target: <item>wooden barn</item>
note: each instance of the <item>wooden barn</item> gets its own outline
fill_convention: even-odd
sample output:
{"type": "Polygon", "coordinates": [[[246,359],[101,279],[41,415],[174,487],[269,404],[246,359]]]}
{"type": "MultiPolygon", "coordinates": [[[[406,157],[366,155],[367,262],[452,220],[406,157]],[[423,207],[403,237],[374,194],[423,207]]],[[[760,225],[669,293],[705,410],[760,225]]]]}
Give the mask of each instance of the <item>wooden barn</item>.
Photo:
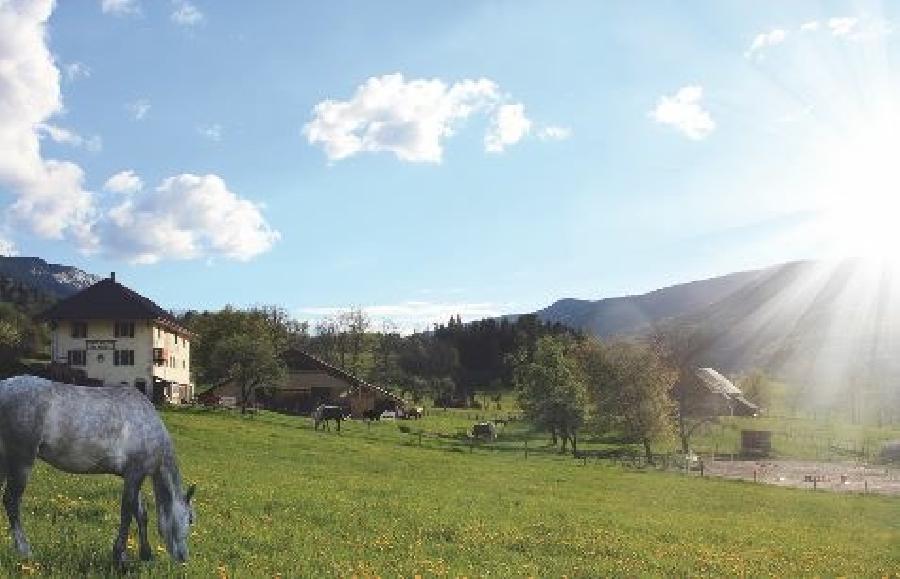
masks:
{"type": "MultiPolygon", "coordinates": [[[[283,356],[288,372],[280,384],[262,387],[256,390],[253,402],[257,407],[293,414],[308,414],[320,404],[333,404],[345,406],[353,417],[360,418],[368,411],[400,410],[407,404],[403,398],[382,387],[372,384],[313,355],[300,350],[290,350],[283,356]]],[[[239,395],[238,388],[232,384],[223,384],[208,391],[203,395],[236,400],[239,395]]]]}
{"type": "Polygon", "coordinates": [[[745,398],[743,392],[729,380],[714,369],[706,367],[697,369],[695,373],[703,395],[701,405],[705,414],[712,416],[756,416],[759,412],[759,407],[745,398]]]}

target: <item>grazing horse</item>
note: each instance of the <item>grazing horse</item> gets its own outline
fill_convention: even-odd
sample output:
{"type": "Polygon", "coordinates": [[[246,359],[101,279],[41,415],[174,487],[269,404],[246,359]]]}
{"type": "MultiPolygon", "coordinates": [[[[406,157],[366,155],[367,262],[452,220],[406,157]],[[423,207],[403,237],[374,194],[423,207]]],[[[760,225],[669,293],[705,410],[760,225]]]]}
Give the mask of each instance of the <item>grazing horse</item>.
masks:
{"type": "Polygon", "coordinates": [[[318,430],[320,424],[323,425],[323,431],[329,420],[334,420],[337,425],[337,431],[340,432],[342,419],[343,421],[347,415],[341,406],[333,405],[324,405],[324,404],[317,407],[313,414],[314,425],[314,429],[318,430]]]}
{"type": "Polygon", "coordinates": [[[65,472],[83,474],[113,474],[124,478],[119,531],[113,547],[113,560],[121,565],[126,559],[126,543],[132,517],[136,520],[140,543],[139,555],[143,561],[153,558],[147,535],[148,514],[141,500],[140,489],[145,478],[151,478],[156,501],[158,530],[171,557],[178,562],[186,561],[188,554],[187,539],[194,516],[191,501],[195,486],[184,492],[172,442],[154,407],[147,398],[136,389],[126,386],[104,387],[84,387],[58,383],[32,376],[18,376],[0,382],[0,487],[6,482],[3,501],[9,521],[15,547],[23,557],[32,554],[22,525],[20,511],[21,501],[34,460],[38,458],[65,472]]]}

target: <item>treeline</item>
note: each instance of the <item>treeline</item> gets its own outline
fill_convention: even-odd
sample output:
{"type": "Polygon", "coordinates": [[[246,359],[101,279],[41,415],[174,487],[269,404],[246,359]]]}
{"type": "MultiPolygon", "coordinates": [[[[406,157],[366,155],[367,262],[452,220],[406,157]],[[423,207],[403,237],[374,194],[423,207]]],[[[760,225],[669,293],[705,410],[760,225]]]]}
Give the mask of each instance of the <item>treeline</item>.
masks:
{"type": "Polygon", "coordinates": [[[45,294],[9,277],[0,276],[0,378],[22,372],[21,358],[45,357],[49,349],[50,338],[49,332],[45,325],[35,322],[34,317],[51,305],[55,301],[45,294]]]}
{"type": "MultiPolygon", "coordinates": [[[[511,385],[515,355],[521,351],[533,351],[539,339],[545,336],[566,336],[576,337],[576,333],[558,324],[544,324],[531,314],[517,319],[490,319],[464,324],[457,316],[425,333],[403,335],[395,324],[386,321],[377,326],[362,309],[351,309],[320,320],[313,326],[294,319],[282,308],[275,306],[258,306],[243,310],[228,307],[216,312],[187,312],[181,315],[182,322],[198,335],[192,347],[192,366],[198,384],[209,385],[234,377],[222,375],[223,357],[227,349],[231,356],[244,359],[247,366],[252,359],[273,357],[276,367],[262,372],[270,377],[283,373],[285,353],[292,349],[300,349],[311,353],[368,381],[391,388],[416,401],[429,397],[438,405],[450,407],[470,407],[477,404],[476,393],[497,397],[511,385]]],[[[240,365],[230,364],[236,373],[240,365]]]]}

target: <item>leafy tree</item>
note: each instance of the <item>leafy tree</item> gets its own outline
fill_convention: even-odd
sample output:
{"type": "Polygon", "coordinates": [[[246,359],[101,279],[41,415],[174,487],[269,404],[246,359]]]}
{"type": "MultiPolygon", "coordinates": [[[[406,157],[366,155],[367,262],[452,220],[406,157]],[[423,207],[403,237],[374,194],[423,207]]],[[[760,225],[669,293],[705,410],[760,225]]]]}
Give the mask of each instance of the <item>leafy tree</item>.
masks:
{"type": "Polygon", "coordinates": [[[261,387],[273,385],[282,379],[284,368],[271,341],[271,336],[264,334],[253,335],[237,334],[222,339],[215,344],[210,354],[210,365],[206,370],[206,379],[214,384],[234,383],[239,389],[240,395],[239,404],[244,414],[257,389],[261,387]]]}
{"type": "Polygon", "coordinates": [[[772,404],[774,391],[772,382],[762,372],[757,370],[750,373],[740,381],[739,386],[743,393],[746,399],[754,403],[761,409],[770,409],[772,404]]]}
{"type": "Polygon", "coordinates": [[[566,452],[567,442],[571,440],[573,453],[577,450],[577,433],[586,420],[587,399],[584,378],[576,359],[567,352],[570,343],[563,338],[544,336],[536,341],[533,356],[523,350],[518,357],[513,373],[521,408],[530,421],[540,428],[550,430],[554,445],[560,437],[562,441],[561,452],[566,452]]]}
{"type": "Polygon", "coordinates": [[[677,371],[668,366],[663,358],[651,348],[640,344],[625,342],[605,344],[590,340],[579,348],[579,357],[587,377],[600,423],[623,434],[626,438],[642,443],[648,462],[652,462],[651,443],[667,439],[674,431],[673,416],[676,409],[670,395],[677,379],[677,371]]]}
{"type": "Polygon", "coordinates": [[[678,434],[683,453],[688,453],[690,446],[690,440],[693,433],[701,424],[717,420],[717,416],[709,414],[710,406],[704,403],[708,391],[701,385],[696,373],[697,368],[707,365],[704,359],[717,337],[707,330],[684,326],[677,326],[661,330],[652,338],[652,347],[665,364],[676,372],[675,384],[671,392],[676,404],[676,414],[678,434]]]}

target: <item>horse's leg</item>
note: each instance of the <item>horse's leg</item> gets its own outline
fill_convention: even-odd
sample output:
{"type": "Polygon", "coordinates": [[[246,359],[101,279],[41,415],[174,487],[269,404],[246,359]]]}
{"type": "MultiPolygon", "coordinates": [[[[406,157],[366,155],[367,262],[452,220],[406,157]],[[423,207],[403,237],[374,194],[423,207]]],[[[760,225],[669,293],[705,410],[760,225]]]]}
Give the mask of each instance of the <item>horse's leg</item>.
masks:
{"type": "Polygon", "coordinates": [[[6,486],[3,496],[3,500],[10,526],[15,546],[20,555],[28,557],[32,554],[22,525],[20,513],[21,500],[24,493],[31,468],[31,464],[7,464],[6,486]]]}
{"type": "Polygon", "coordinates": [[[122,496],[120,516],[120,525],[117,537],[113,547],[113,558],[114,562],[121,565],[125,563],[127,559],[126,554],[126,549],[128,534],[132,516],[136,515],[137,511],[137,500],[139,496],[140,480],[132,475],[126,474],[124,478],[124,487],[122,496]]]}
{"type": "Polygon", "coordinates": [[[137,510],[136,519],[138,527],[139,539],[140,544],[139,551],[139,556],[142,561],[148,561],[152,559],[152,551],[148,539],[147,529],[148,521],[148,515],[144,504],[140,496],[140,492],[137,493],[137,510]]]}
{"type": "Polygon", "coordinates": [[[337,432],[340,432],[341,428],[341,424],[342,420],[341,419],[337,419],[336,421],[337,425],[337,432]]]}

